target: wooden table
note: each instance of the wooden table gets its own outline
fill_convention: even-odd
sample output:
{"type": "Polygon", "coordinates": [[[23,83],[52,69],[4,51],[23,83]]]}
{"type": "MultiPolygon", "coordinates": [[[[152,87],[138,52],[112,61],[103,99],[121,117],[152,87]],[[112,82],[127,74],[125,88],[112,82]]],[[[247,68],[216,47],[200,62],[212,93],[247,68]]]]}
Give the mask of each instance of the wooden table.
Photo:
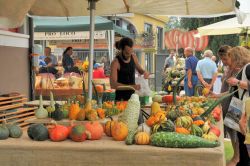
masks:
{"type": "Polygon", "coordinates": [[[67,88],[57,88],[53,89],[35,89],[35,93],[37,96],[41,94],[44,96],[50,96],[50,92],[53,92],[54,96],[57,97],[55,96],[66,97],[75,95],[79,95],[83,93],[83,92],[82,88],[77,89],[67,88]]]}

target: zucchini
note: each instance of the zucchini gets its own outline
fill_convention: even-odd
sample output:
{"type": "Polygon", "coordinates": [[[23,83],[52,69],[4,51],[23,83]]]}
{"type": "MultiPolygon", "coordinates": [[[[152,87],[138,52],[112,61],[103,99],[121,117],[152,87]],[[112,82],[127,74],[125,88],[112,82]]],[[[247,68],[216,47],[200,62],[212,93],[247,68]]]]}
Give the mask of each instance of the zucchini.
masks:
{"type": "Polygon", "coordinates": [[[157,132],[151,136],[151,144],[154,146],[164,147],[171,148],[211,148],[216,147],[220,145],[220,143],[215,141],[210,141],[203,139],[203,138],[192,135],[186,135],[173,132],[157,132]]]}
{"type": "Polygon", "coordinates": [[[176,104],[176,97],[178,88],[181,82],[185,77],[187,75],[183,75],[178,81],[173,90],[173,102],[175,106],[176,104]]]}
{"type": "Polygon", "coordinates": [[[209,115],[210,115],[214,108],[218,105],[225,99],[229,97],[234,94],[234,93],[238,91],[238,89],[234,91],[225,95],[225,96],[220,97],[217,101],[216,99],[212,105],[210,105],[210,106],[204,113],[199,116],[203,119],[209,115]]]}

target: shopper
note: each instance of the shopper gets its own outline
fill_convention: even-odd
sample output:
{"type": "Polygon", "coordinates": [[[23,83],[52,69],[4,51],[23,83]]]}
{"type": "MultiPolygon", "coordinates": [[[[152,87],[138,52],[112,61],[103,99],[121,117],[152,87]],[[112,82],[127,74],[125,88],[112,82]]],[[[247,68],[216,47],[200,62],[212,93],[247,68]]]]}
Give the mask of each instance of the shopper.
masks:
{"type": "Polygon", "coordinates": [[[134,92],[133,90],[128,90],[126,91],[117,89],[119,86],[123,86],[125,85],[133,87],[136,91],[140,89],[140,85],[136,85],[135,82],[135,69],[147,79],[149,77],[149,73],[144,70],[139,63],[137,58],[133,51],[133,40],[125,37],[120,40],[119,45],[119,50],[120,50],[111,64],[111,73],[110,80],[111,88],[116,89],[116,96],[116,100],[122,100],[127,101],[134,92]]]}
{"type": "Polygon", "coordinates": [[[194,89],[198,82],[198,76],[197,78],[196,68],[198,60],[193,54],[193,49],[189,47],[186,47],[184,51],[184,55],[186,56],[185,65],[186,73],[186,77],[184,79],[184,85],[185,95],[188,96],[194,96],[194,89]]]}

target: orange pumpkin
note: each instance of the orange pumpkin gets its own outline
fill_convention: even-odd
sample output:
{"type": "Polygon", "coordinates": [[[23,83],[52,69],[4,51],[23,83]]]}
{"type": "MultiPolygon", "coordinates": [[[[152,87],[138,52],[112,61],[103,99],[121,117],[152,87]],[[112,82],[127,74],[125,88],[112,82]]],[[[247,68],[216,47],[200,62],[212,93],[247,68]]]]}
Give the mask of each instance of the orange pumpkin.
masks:
{"type": "Polygon", "coordinates": [[[72,120],[76,120],[77,118],[78,113],[80,112],[80,108],[78,103],[72,103],[70,107],[69,115],[69,119],[72,120]]]}
{"type": "Polygon", "coordinates": [[[103,93],[104,92],[104,88],[103,85],[95,85],[95,86],[97,93],[103,93]]]}
{"type": "Polygon", "coordinates": [[[150,135],[146,132],[138,132],[135,136],[135,141],[137,145],[148,145],[150,142],[150,135]]]}
{"type": "Polygon", "coordinates": [[[101,108],[97,108],[96,110],[98,114],[98,116],[101,118],[99,119],[104,119],[105,117],[105,110],[101,108]]]}
{"type": "Polygon", "coordinates": [[[190,134],[190,131],[185,128],[181,127],[176,127],[176,131],[177,133],[186,134],[190,134]]]}
{"type": "Polygon", "coordinates": [[[86,116],[85,109],[82,108],[79,112],[77,116],[77,120],[81,121],[85,120],[85,114],[86,116]]]}
{"type": "MultiPolygon", "coordinates": [[[[173,101],[173,95],[166,95],[162,97],[162,102],[167,103],[172,103],[173,101]]],[[[178,96],[176,96],[176,100],[179,101],[181,98],[178,96]]]]}
{"type": "Polygon", "coordinates": [[[104,126],[104,131],[107,136],[112,137],[112,129],[115,123],[115,120],[114,122],[111,116],[110,118],[111,120],[106,122],[104,126]]]}
{"type": "Polygon", "coordinates": [[[128,128],[126,124],[125,123],[116,121],[114,124],[114,126],[112,128],[111,132],[114,140],[119,141],[124,141],[126,138],[128,134],[128,128]]]}
{"type": "Polygon", "coordinates": [[[196,120],[192,122],[194,123],[192,124],[198,125],[196,126],[201,126],[205,123],[204,122],[203,120],[196,120]]]}
{"type": "Polygon", "coordinates": [[[92,109],[87,112],[86,113],[86,118],[91,121],[94,121],[99,119],[98,116],[98,114],[96,110],[92,109]]]}
{"type": "Polygon", "coordinates": [[[156,117],[153,115],[152,115],[147,119],[146,124],[150,127],[152,127],[156,122],[156,117]]]}

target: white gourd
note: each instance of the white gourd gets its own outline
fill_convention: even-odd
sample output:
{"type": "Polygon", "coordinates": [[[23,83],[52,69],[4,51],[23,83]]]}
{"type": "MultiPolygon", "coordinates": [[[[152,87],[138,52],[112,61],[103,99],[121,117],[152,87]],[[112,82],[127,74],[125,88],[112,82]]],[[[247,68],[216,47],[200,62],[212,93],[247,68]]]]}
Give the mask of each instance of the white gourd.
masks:
{"type": "Polygon", "coordinates": [[[42,94],[41,96],[40,94],[39,107],[36,111],[35,109],[35,117],[39,119],[47,118],[48,116],[48,112],[47,111],[43,106],[42,94]]]}
{"type": "Polygon", "coordinates": [[[132,144],[134,139],[134,136],[138,127],[138,122],[140,111],[140,105],[139,96],[137,94],[133,94],[129,100],[126,108],[124,112],[119,118],[119,120],[127,124],[128,128],[128,135],[126,139],[126,143],[128,144],[132,144]]]}

